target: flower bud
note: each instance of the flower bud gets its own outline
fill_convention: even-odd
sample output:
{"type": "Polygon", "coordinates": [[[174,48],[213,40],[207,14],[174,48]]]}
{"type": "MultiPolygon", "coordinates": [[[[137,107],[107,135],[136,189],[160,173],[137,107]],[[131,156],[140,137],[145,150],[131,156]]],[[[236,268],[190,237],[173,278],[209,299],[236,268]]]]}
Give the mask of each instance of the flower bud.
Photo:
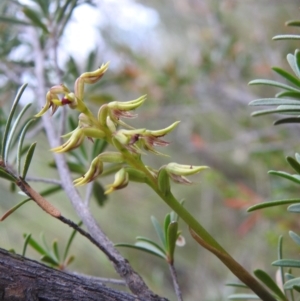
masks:
{"type": "Polygon", "coordinates": [[[166,171],[167,171],[170,177],[174,182],[182,184],[190,184],[193,183],[184,176],[187,176],[192,175],[197,173],[205,169],[207,169],[210,167],[204,166],[203,166],[181,165],[176,163],[168,163],[166,167],[166,171]]]}
{"type": "Polygon", "coordinates": [[[82,129],[80,128],[78,128],[74,130],[68,141],[67,141],[62,145],[55,148],[51,149],[53,152],[60,153],[69,151],[74,149],[78,147],[83,141],[85,137],[85,135],[82,129]]]}
{"type": "Polygon", "coordinates": [[[123,168],[121,168],[115,175],[114,183],[110,185],[108,185],[108,189],[105,192],[105,194],[108,194],[113,192],[113,191],[121,189],[127,186],[129,182],[129,176],[125,169],[123,168]]]}
{"type": "Polygon", "coordinates": [[[105,104],[101,106],[98,112],[98,120],[101,126],[105,126],[107,125],[106,122],[108,115],[109,110],[107,104],[105,104]]]}
{"type": "Polygon", "coordinates": [[[99,68],[94,71],[90,72],[86,72],[82,74],[81,74],[80,78],[82,78],[83,79],[85,83],[87,83],[91,84],[97,82],[104,74],[107,70],[109,65],[109,62],[105,63],[107,64],[102,64],[100,68],[99,68]]]}
{"type": "Polygon", "coordinates": [[[181,175],[185,176],[192,175],[198,173],[203,170],[210,168],[207,166],[199,166],[187,165],[183,165],[175,163],[168,163],[166,167],[167,171],[177,175],[181,175]]]}
{"type": "Polygon", "coordinates": [[[180,122],[181,121],[177,121],[175,122],[166,128],[159,130],[153,131],[147,130],[145,134],[146,135],[157,137],[161,137],[164,136],[172,131],[180,122]]]}
{"type": "Polygon", "coordinates": [[[49,109],[52,107],[52,115],[54,114],[57,109],[57,105],[54,104],[53,99],[58,99],[58,96],[56,94],[52,94],[49,90],[46,95],[46,103],[45,105],[39,113],[34,116],[35,117],[40,117],[45,114],[48,110],[49,109]]]}
{"type": "Polygon", "coordinates": [[[42,110],[37,114],[36,113],[35,117],[41,117],[48,109],[52,107],[52,115],[54,114],[58,107],[59,106],[69,105],[72,109],[76,107],[76,99],[74,93],[70,93],[70,92],[67,87],[62,84],[61,85],[57,85],[52,87],[47,93],[46,98],[46,103],[42,110]],[[62,94],[64,95],[62,99],[58,98],[58,94],[62,94]]]}
{"type": "Polygon", "coordinates": [[[83,101],[84,85],[86,83],[91,84],[97,82],[104,74],[108,68],[109,63],[106,63],[96,70],[91,72],[86,72],[82,74],[81,75],[76,81],[74,86],[75,96],[81,101],[83,101]]]}
{"type": "Polygon", "coordinates": [[[130,101],[125,102],[113,101],[109,103],[108,102],[108,107],[113,110],[126,111],[130,111],[135,109],[142,105],[143,103],[146,99],[146,95],[143,95],[137,99],[130,101]]]}
{"type": "Polygon", "coordinates": [[[85,173],[82,177],[75,180],[74,181],[75,186],[79,186],[84,185],[92,181],[99,175],[103,172],[103,163],[100,157],[98,155],[91,163],[89,170],[85,173]]]}

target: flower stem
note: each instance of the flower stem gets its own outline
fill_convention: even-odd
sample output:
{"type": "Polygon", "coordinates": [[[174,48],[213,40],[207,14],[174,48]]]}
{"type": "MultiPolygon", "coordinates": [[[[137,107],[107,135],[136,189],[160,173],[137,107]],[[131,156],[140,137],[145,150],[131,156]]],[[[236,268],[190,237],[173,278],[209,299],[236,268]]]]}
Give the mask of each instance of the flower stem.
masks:
{"type": "Polygon", "coordinates": [[[147,183],[158,195],[189,227],[192,237],[202,246],[218,257],[228,268],[231,272],[245,284],[264,301],[277,301],[266,289],[225,250],[206,230],[194,217],[194,216],[180,204],[170,191],[166,193],[161,192],[156,179],[145,166],[141,159],[134,156],[125,148],[119,146],[118,149],[123,154],[124,158],[129,165],[145,173],[148,179],[147,183]]]}
{"type": "Polygon", "coordinates": [[[173,211],[177,213],[180,218],[185,221],[189,228],[193,238],[202,246],[211,252],[219,258],[229,269],[236,276],[264,301],[277,301],[261,284],[232,257],[226,251],[204,228],[180,203],[176,200],[172,193],[168,193],[167,195],[163,195],[155,189],[156,193],[170,206],[173,211]]]}

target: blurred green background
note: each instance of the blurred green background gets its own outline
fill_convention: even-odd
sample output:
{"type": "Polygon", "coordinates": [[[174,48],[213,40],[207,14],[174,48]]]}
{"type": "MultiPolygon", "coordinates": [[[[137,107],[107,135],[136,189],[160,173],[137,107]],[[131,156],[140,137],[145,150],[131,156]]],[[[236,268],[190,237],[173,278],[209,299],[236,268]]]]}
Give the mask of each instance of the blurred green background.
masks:
{"type": "MultiPolygon", "coordinates": [[[[247,87],[247,83],[254,78],[279,79],[269,68],[276,66],[287,68],[286,55],[297,47],[297,42],[271,41],[273,35],[297,32],[293,29],[284,27],[284,21],[299,18],[299,2],[290,0],[236,0],[112,1],[98,1],[93,9],[86,4],[76,8],[58,48],[58,62],[66,84],[71,88],[78,74],[96,68],[104,62],[110,61],[110,68],[100,83],[86,90],[86,101],[91,103],[96,113],[100,105],[109,100],[130,100],[147,93],[149,99],[138,111],[139,116],[130,123],[137,127],[156,129],[165,127],[177,120],[181,120],[179,127],[166,139],[172,143],[165,149],[158,149],[171,157],[147,155],[144,162],[155,168],[172,161],[184,164],[209,165],[211,169],[193,177],[194,184],[190,186],[173,185],[175,195],[186,200],[185,205],[233,256],[250,271],[259,268],[267,270],[275,278],[276,269],[270,266],[276,258],[276,245],[279,234],[285,235],[284,254],[297,255],[298,251],[291,248],[287,232],[289,228],[296,232],[300,225],[283,209],[272,209],[250,214],[246,213],[247,207],[266,200],[298,196],[298,191],[287,182],[267,175],[269,169],[289,171],[284,157],[297,151],[298,126],[272,127],[272,118],[250,118],[251,110],[247,105],[252,99],[273,96],[276,88],[247,87]]],[[[169,209],[146,186],[133,183],[126,188],[110,195],[104,206],[100,207],[94,199],[91,203],[92,211],[104,231],[113,242],[133,243],[136,236],[141,235],[156,239],[149,216],[154,215],[162,222],[169,209]]],[[[235,279],[217,259],[199,246],[191,239],[185,226],[180,224],[187,244],[182,248],[178,248],[175,260],[184,301],[211,301],[223,300],[234,291],[224,284],[235,279]]],[[[4,111],[8,111],[18,86],[25,81],[31,83],[21,102],[36,101],[33,96],[35,83],[31,70],[35,60],[30,51],[30,37],[24,28],[11,26],[0,22],[0,79],[0,103],[4,111]]],[[[49,217],[33,203],[28,203],[0,224],[0,246],[7,249],[14,248],[19,254],[22,249],[23,233],[31,233],[36,240],[43,231],[50,244],[56,238],[62,247],[71,230],[49,217]]],[[[128,249],[119,249],[157,294],[175,300],[167,265],[160,259],[128,249]]],[[[76,236],[71,252],[77,258],[70,268],[75,271],[102,277],[117,277],[109,261],[86,239],[76,236]]],[[[44,133],[31,130],[27,141],[38,141],[34,161],[28,173],[33,177],[58,178],[55,169],[48,166],[53,160],[44,133]]],[[[0,215],[21,200],[22,196],[11,192],[8,182],[0,181],[0,215]]],[[[60,192],[48,198],[69,218],[78,220],[64,193],[60,192]]],[[[3,1],[0,5],[2,15],[21,14],[17,3],[32,5],[31,1],[3,1]]],[[[53,57],[49,56],[47,62],[49,86],[60,83],[55,79],[53,57]]],[[[33,187],[39,190],[47,188],[46,184],[32,183],[33,187]]],[[[28,249],[27,257],[38,259],[38,254],[28,249]]],[[[113,181],[110,177],[98,180],[104,185],[113,181]]],[[[59,123],[59,115],[52,118],[59,123]]],[[[79,188],[83,196],[86,188],[79,188]]],[[[40,109],[35,106],[31,114],[40,109]]]]}

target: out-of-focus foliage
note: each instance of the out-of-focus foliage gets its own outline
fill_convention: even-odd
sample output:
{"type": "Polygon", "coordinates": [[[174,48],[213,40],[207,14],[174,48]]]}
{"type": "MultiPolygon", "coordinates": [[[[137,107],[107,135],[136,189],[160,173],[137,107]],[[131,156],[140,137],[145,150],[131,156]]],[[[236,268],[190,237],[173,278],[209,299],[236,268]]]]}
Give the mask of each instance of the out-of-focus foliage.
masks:
{"type": "MultiPolygon", "coordinates": [[[[203,177],[201,182],[188,191],[177,189],[178,196],[186,198],[186,205],[249,271],[258,268],[269,269],[270,257],[276,258],[276,247],[278,232],[296,227],[297,223],[293,218],[285,219],[283,210],[275,209],[250,215],[245,213],[247,207],[268,199],[277,199],[284,196],[297,197],[298,189],[277,178],[267,176],[268,169],[292,171],[286,168],[283,151],[297,146],[297,127],[283,127],[275,131],[270,125],[270,119],[264,118],[258,123],[249,117],[248,102],[258,97],[269,97],[273,91],[264,87],[250,88],[245,84],[251,79],[260,77],[278,80],[277,74],[269,72],[271,66],[286,66],[284,53],[293,52],[295,42],[271,42],[271,37],[276,34],[289,32],[283,27],[285,20],[298,18],[298,4],[291,0],[283,1],[260,0],[190,1],[127,1],[121,4],[117,1],[100,1],[93,9],[99,11],[99,24],[92,42],[86,30],[87,41],[83,41],[68,27],[60,33],[58,52],[54,52],[55,45],[47,45],[49,52],[47,86],[59,83],[52,70],[58,68],[65,84],[71,84],[82,71],[95,69],[107,60],[111,60],[111,70],[100,84],[87,89],[88,101],[94,103],[96,108],[108,100],[119,99],[131,99],[143,94],[148,94],[147,108],[138,112],[145,126],[155,129],[163,127],[178,119],[182,120],[180,126],[170,140],[169,154],[177,161],[184,163],[183,152],[196,165],[209,165],[214,169],[203,177]],[[87,53],[78,55],[77,48],[86,43],[87,53]],[[59,65],[55,64],[57,54],[59,65]]],[[[29,21],[40,27],[41,43],[48,27],[46,10],[36,5],[29,7],[44,15],[40,20],[44,26],[27,10],[23,11],[21,1],[1,0],[0,5],[0,105],[6,114],[18,87],[25,82],[30,82],[23,99],[24,103],[32,102],[35,82],[32,72],[35,58],[32,56],[29,21]],[[12,17],[26,23],[13,26],[2,18],[12,17]]],[[[154,215],[162,220],[168,209],[162,210],[160,203],[152,193],[132,184],[129,189],[110,197],[102,209],[93,202],[91,205],[103,228],[114,241],[129,241],[142,232],[151,237],[152,230],[149,216],[154,215]]],[[[232,276],[209,254],[194,247],[192,240],[187,240],[187,246],[178,252],[177,259],[179,281],[186,301],[195,300],[201,295],[201,300],[224,300],[233,289],[223,287],[224,279],[232,280],[232,276]]],[[[40,215],[20,209],[16,214],[16,220],[6,220],[5,228],[16,229],[8,231],[0,224],[0,239],[6,248],[16,247],[22,240],[18,226],[35,235],[45,229],[44,222],[54,225],[50,233],[55,238],[66,240],[65,229],[40,215]]],[[[78,237],[74,243],[77,258],[73,269],[80,269],[84,272],[106,277],[115,275],[104,259],[93,255],[94,248],[78,237]],[[100,262],[102,270],[96,269],[93,261],[100,262]]],[[[158,293],[165,294],[165,288],[170,287],[169,297],[173,298],[167,270],[160,267],[160,263],[157,259],[142,255],[138,258],[129,250],[123,252],[138,269],[147,271],[148,280],[158,293]]],[[[35,163],[28,172],[28,176],[56,177],[55,169],[44,170],[46,164],[53,165],[43,132],[32,131],[28,138],[38,142],[35,151],[36,158],[35,163]]],[[[84,4],[78,6],[71,17],[70,24],[78,22],[79,27],[90,22],[88,7],[84,4]]],[[[79,151],[68,157],[75,176],[85,171],[88,163],[79,151]],[[78,159],[85,165],[80,171],[78,159]]],[[[5,200],[0,202],[0,210],[4,212],[18,202],[6,192],[9,187],[0,182],[0,188],[5,200]]],[[[73,212],[60,193],[50,199],[72,217],[73,212]]],[[[103,204],[101,187],[94,185],[94,192],[98,198],[98,203],[103,204]]],[[[149,157],[149,164],[160,166],[166,159],[149,157]]],[[[36,1],[40,3],[48,3],[51,11],[55,5],[50,1],[36,1]]],[[[52,120],[59,124],[59,115],[52,120]]],[[[45,184],[38,184],[38,188],[45,189],[45,184]]],[[[33,212],[39,213],[39,209],[32,208],[33,212]]],[[[270,269],[270,274],[275,274],[275,269],[270,269]]],[[[67,11],[61,17],[67,17],[67,11]]]]}

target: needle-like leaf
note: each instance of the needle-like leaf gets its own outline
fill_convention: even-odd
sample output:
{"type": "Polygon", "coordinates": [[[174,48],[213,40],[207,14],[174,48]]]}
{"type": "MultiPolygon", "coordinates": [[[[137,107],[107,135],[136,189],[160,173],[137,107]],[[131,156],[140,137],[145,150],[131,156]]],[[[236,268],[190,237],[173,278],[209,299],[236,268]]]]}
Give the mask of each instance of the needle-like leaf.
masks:
{"type": "Polygon", "coordinates": [[[21,156],[23,143],[25,136],[26,133],[30,125],[35,119],[30,119],[25,125],[21,133],[19,140],[17,152],[17,167],[18,175],[20,175],[21,167],[21,156]]]}
{"type": "Polygon", "coordinates": [[[16,129],[19,124],[21,120],[21,119],[25,113],[31,105],[31,102],[24,107],[18,115],[11,128],[7,141],[5,151],[5,156],[8,161],[8,155],[10,151],[10,147],[13,139],[12,139],[16,131],[16,129]]]}
{"type": "Polygon", "coordinates": [[[6,146],[10,129],[11,123],[16,109],[20,99],[24,91],[27,86],[27,84],[23,84],[18,91],[18,92],[14,100],[13,104],[6,122],[6,124],[3,136],[2,145],[1,155],[4,162],[7,162],[7,159],[5,155],[6,150],[6,146]]]}
{"type": "Polygon", "coordinates": [[[30,148],[29,148],[26,156],[24,165],[22,174],[22,178],[25,179],[33,156],[35,150],[36,144],[36,142],[32,143],[34,144],[31,144],[30,148]]]}
{"type": "Polygon", "coordinates": [[[282,205],[286,205],[291,204],[300,203],[300,199],[299,198],[297,199],[287,199],[272,201],[262,203],[258,204],[255,205],[248,208],[247,211],[250,212],[260,209],[262,209],[277,206],[282,205]]]}
{"type": "Polygon", "coordinates": [[[31,234],[27,234],[29,235],[26,235],[24,242],[22,253],[22,256],[25,256],[26,254],[27,247],[30,239],[31,238],[31,234]]]}
{"type": "Polygon", "coordinates": [[[255,276],[267,286],[272,292],[278,296],[280,300],[285,301],[287,301],[287,298],[272,278],[265,272],[262,270],[258,269],[254,271],[255,276]]]}

